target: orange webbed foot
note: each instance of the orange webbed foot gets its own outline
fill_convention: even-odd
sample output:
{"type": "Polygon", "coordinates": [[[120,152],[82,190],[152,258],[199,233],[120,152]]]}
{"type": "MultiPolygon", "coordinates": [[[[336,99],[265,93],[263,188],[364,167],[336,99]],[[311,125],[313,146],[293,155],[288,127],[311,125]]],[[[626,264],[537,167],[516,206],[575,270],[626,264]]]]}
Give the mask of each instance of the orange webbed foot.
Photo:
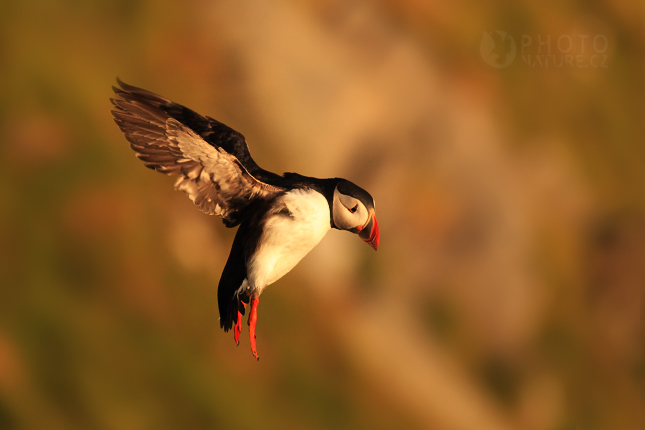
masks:
{"type": "Polygon", "coordinates": [[[248,320],[251,348],[253,356],[259,361],[259,356],[257,352],[256,337],[255,333],[257,320],[257,309],[259,302],[259,298],[255,298],[251,300],[251,309],[248,320]]]}

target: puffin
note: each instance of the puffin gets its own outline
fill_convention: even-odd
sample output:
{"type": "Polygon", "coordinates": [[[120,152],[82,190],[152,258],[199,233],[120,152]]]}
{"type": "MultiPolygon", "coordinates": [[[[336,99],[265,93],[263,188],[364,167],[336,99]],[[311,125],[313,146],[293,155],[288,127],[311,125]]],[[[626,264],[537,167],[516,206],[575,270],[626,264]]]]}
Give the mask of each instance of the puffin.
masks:
{"type": "Polygon", "coordinates": [[[176,176],[175,189],[184,192],[199,209],[209,215],[218,215],[227,228],[238,227],[230,252],[218,285],[219,323],[226,333],[233,328],[235,344],[239,345],[243,316],[250,303],[248,322],[251,351],[257,361],[256,328],[259,298],[266,287],[284,276],[317,245],[330,229],[344,230],[355,234],[377,251],[379,244],[379,229],[376,217],[374,200],[368,192],[346,179],[309,177],[296,173],[275,174],[261,168],[252,158],[245,137],[226,125],[149,91],[126,84],[117,78],[118,87],[112,87],[116,97],[110,99],[114,107],[111,111],[113,118],[138,158],[150,169],[176,176]]]}

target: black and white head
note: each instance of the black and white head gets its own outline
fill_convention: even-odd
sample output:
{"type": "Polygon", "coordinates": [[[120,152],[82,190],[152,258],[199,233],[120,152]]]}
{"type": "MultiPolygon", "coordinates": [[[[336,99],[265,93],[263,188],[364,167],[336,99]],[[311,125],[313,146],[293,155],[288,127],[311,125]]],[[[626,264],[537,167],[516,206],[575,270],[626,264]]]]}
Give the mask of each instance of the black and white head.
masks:
{"type": "Polygon", "coordinates": [[[374,201],[371,195],[366,191],[351,182],[344,180],[340,180],[334,191],[332,209],[333,221],[333,227],[341,230],[345,230],[358,234],[361,239],[377,250],[379,242],[379,230],[377,220],[375,214],[374,201]]]}

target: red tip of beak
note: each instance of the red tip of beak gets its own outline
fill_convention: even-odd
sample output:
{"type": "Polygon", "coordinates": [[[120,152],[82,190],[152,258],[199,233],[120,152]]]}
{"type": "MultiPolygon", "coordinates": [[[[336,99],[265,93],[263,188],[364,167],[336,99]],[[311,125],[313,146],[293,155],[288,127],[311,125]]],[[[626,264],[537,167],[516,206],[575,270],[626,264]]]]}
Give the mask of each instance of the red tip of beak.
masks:
{"type": "Polygon", "coordinates": [[[379,245],[379,229],[376,217],[374,214],[364,229],[359,233],[359,237],[371,246],[375,250],[377,250],[379,245]]]}

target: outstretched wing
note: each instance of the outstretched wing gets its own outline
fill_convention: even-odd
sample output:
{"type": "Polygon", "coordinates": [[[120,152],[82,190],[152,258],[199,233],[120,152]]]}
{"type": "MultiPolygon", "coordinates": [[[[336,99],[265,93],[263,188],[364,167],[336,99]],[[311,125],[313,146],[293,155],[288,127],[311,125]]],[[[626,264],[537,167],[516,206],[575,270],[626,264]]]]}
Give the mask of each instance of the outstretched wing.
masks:
{"type": "Polygon", "coordinates": [[[237,158],[247,171],[257,179],[269,183],[280,180],[280,176],[259,167],[252,158],[246,140],[242,134],[212,118],[203,116],[184,106],[149,91],[124,83],[117,78],[118,83],[121,89],[112,87],[117,94],[126,93],[167,114],[189,128],[208,143],[227,152],[237,158]]]}
{"type": "MultiPolygon", "coordinates": [[[[115,93],[121,98],[111,100],[117,109],[112,111],[115,121],[129,142],[137,157],[148,167],[163,173],[180,175],[174,188],[184,191],[201,210],[209,214],[221,216],[227,228],[238,225],[244,217],[244,209],[257,200],[269,200],[286,190],[257,180],[235,155],[228,152],[225,145],[216,145],[212,142],[208,142],[194,129],[181,121],[182,119],[203,132],[201,116],[186,108],[173,104],[173,110],[183,108],[181,115],[174,117],[159,108],[160,101],[165,99],[144,91],[129,91],[131,87],[121,84],[125,90],[115,89],[115,93]]],[[[221,124],[234,134],[229,133],[230,139],[236,139],[235,134],[242,135],[221,124]]]]}

